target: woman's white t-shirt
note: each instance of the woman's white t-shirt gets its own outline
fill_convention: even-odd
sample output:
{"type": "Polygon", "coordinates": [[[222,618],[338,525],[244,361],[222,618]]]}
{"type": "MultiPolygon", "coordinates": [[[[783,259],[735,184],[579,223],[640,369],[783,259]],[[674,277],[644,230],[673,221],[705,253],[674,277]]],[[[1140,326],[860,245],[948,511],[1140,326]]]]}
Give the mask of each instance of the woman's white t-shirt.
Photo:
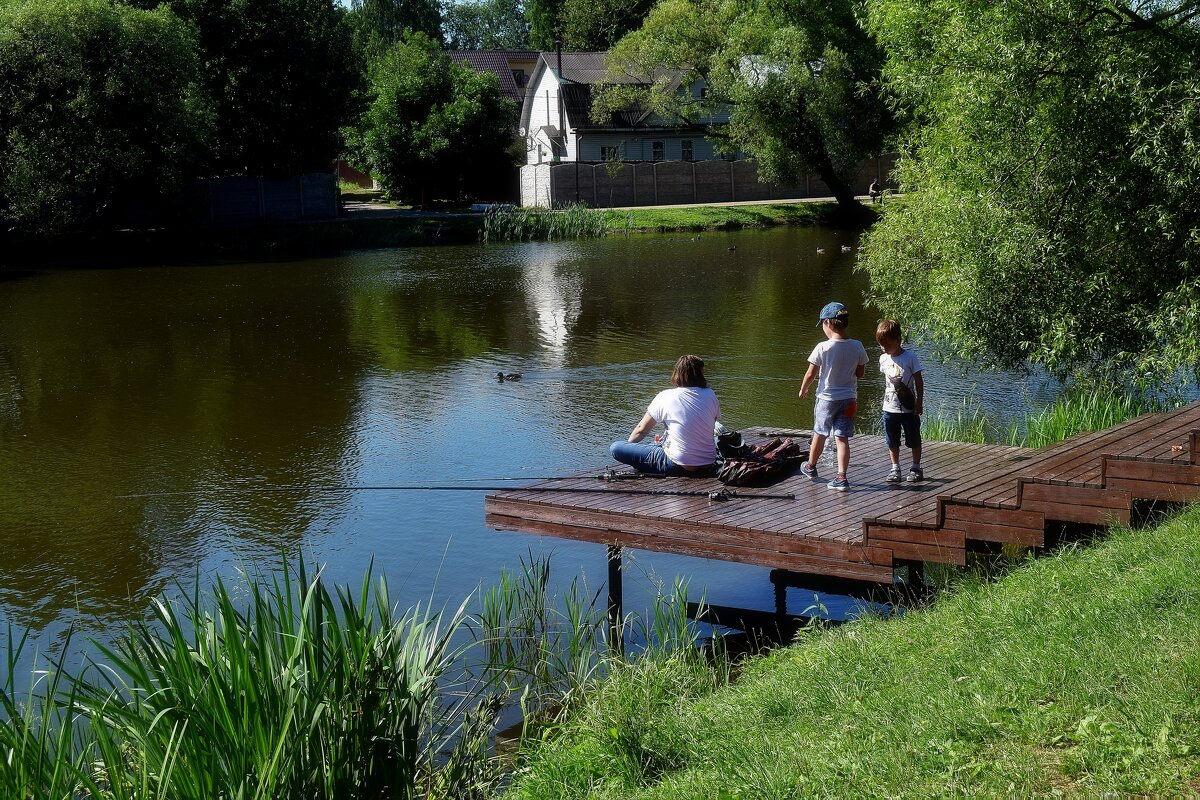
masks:
{"type": "Polygon", "coordinates": [[[717,397],[710,388],[678,387],[659,392],[646,411],[651,417],[665,426],[667,433],[662,443],[667,455],[674,463],[684,466],[705,466],[715,463],[716,451],[714,437],[714,426],[720,415],[717,397]]]}

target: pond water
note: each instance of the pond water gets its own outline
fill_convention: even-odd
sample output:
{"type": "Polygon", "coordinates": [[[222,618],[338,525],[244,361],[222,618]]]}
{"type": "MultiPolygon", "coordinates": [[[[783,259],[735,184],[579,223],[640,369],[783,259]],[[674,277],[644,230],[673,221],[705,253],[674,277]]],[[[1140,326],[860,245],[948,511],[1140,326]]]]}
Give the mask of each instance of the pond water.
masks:
{"type": "MultiPolygon", "coordinates": [[[[822,336],[814,325],[821,305],[836,298],[851,307],[851,335],[863,340],[874,359],[874,311],[863,306],[865,277],[853,272],[857,233],[791,227],[763,232],[618,238],[590,241],[372,251],[300,262],[43,271],[0,274],[0,617],[53,642],[69,624],[102,638],[130,617],[144,616],[149,598],[173,586],[246,567],[269,570],[298,555],[320,562],[338,582],[357,583],[372,561],[402,605],[423,601],[454,604],[527,554],[550,554],[557,585],[581,574],[595,590],[605,579],[605,551],[600,546],[491,530],[484,526],[483,492],[327,492],[321,487],[547,475],[606,466],[608,443],[626,436],[683,352],[700,354],[728,425],[811,426],[812,402],[795,397],[808,353],[822,336]],[[280,493],[234,492],[233,488],[295,487],[280,493]],[[496,371],[522,373],[520,382],[496,382],[496,371]]],[[[687,577],[692,595],[716,603],[766,609],[774,607],[766,568],[634,552],[625,586],[627,609],[644,608],[657,582],[687,577]]],[[[926,366],[927,408],[956,407],[969,395],[998,420],[1023,411],[1053,391],[1023,378],[931,363],[926,366]]],[[[871,366],[859,402],[877,409],[882,386],[871,366]]],[[[812,595],[792,588],[790,608],[809,606],[812,595]]]]}

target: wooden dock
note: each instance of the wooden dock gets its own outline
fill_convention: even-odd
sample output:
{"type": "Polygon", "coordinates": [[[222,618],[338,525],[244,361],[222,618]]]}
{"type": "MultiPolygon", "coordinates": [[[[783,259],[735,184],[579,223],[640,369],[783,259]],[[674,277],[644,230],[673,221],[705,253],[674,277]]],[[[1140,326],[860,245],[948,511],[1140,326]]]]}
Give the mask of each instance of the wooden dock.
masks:
{"type": "MultiPolygon", "coordinates": [[[[1128,523],[1135,500],[1191,501],[1200,497],[1200,401],[1174,411],[1143,416],[1100,432],[1080,435],[1043,449],[926,441],[922,458],[926,479],[918,483],[886,484],[887,453],[881,437],[861,435],[852,440],[849,493],[831,491],[824,486],[832,470],[823,459],[820,480],[813,482],[798,473],[767,489],[738,489],[738,497],[718,502],[704,496],[723,487],[715,479],[655,478],[607,483],[596,480],[596,472],[570,480],[543,482],[486,496],[486,521],[491,528],[561,537],[608,545],[611,555],[623,547],[754,564],[796,573],[888,584],[894,583],[897,566],[929,562],[965,565],[967,553],[1008,542],[1044,547],[1048,523],[1128,523]],[[794,499],[754,498],[755,494],[792,494],[794,499]]],[[[807,440],[809,432],[756,428],[742,431],[751,445],[780,434],[807,440]]]]}

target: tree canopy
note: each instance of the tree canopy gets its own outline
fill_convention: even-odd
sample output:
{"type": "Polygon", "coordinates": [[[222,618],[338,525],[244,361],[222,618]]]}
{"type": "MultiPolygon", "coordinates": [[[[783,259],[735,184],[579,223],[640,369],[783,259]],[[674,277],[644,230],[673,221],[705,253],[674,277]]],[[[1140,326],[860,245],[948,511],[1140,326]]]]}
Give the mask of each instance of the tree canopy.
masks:
{"type": "MultiPolygon", "coordinates": [[[[214,174],[284,175],[328,170],[339,148],[337,132],[352,113],[361,72],[345,11],[331,0],[167,0],[170,8],[197,27],[206,88],[216,107],[218,137],[216,157],[210,168],[214,174]]],[[[158,0],[139,0],[156,6],[158,0]]]]}
{"type": "Polygon", "coordinates": [[[890,206],[862,250],[877,308],[924,330],[945,351],[999,367],[1041,366],[1063,377],[1082,371],[1123,382],[1196,370],[1200,359],[1200,38],[1197,2],[1133,4],[1120,0],[1030,0],[1001,4],[978,0],[872,0],[869,23],[889,52],[885,76],[897,100],[915,119],[899,175],[905,199],[890,206]]]}
{"type": "Polygon", "coordinates": [[[211,143],[212,113],[201,86],[194,30],[165,8],[145,11],[103,0],[29,0],[21,3],[0,4],[0,210],[0,216],[21,229],[43,231],[110,223],[130,204],[153,204],[183,185],[211,143]]]}
{"type": "Polygon", "coordinates": [[[571,49],[589,51],[606,50],[612,47],[625,35],[639,28],[656,0],[563,0],[560,15],[561,38],[565,46],[571,49]]]}
{"type": "MultiPolygon", "coordinates": [[[[638,30],[623,38],[613,50],[612,65],[617,73],[652,74],[659,66],[684,72],[684,86],[702,78],[710,90],[703,101],[678,92],[669,76],[658,81],[647,102],[660,113],[693,120],[727,107],[730,115],[728,125],[714,127],[714,135],[725,142],[725,149],[746,151],[758,161],[760,174],[768,180],[786,182],[802,171],[816,171],[842,204],[858,207],[845,178],[863,157],[877,154],[892,127],[891,115],[879,95],[878,80],[884,54],[855,17],[856,4],[848,0],[763,0],[749,3],[738,0],[661,0],[638,30]]],[[[630,100],[627,88],[609,91],[597,105],[602,113],[630,100]]]]}
{"type": "Polygon", "coordinates": [[[440,41],[442,34],[442,9],[438,0],[351,0],[352,16],[356,45],[369,61],[399,42],[405,32],[420,32],[440,41]]]}
{"type": "Polygon", "coordinates": [[[530,43],[533,48],[541,50],[550,50],[554,48],[556,40],[561,40],[562,30],[559,18],[562,10],[564,0],[526,0],[525,12],[530,25],[530,43]]]}
{"type": "Polygon", "coordinates": [[[475,3],[469,0],[465,2],[453,2],[443,7],[442,22],[443,36],[448,49],[484,49],[523,50],[529,48],[530,26],[521,0],[484,0],[475,3]]]}
{"type": "Polygon", "coordinates": [[[489,178],[510,163],[507,151],[513,143],[517,111],[514,103],[501,95],[496,76],[452,63],[432,38],[420,33],[408,33],[372,67],[370,104],[351,140],[360,162],[366,165],[391,196],[412,199],[472,191],[473,181],[489,178]]]}

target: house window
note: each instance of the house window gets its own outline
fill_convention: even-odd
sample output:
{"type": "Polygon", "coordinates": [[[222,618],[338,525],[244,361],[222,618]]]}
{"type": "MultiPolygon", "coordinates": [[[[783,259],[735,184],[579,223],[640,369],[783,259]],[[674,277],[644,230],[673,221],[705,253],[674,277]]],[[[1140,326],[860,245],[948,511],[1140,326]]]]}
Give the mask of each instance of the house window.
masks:
{"type": "Polygon", "coordinates": [[[620,146],[600,146],[600,157],[601,161],[610,162],[621,161],[620,146]]]}
{"type": "Polygon", "coordinates": [[[652,160],[656,162],[665,160],[665,146],[663,141],[654,141],[652,144],[652,160]]]}
{"type": "Polygon", "coordinates": [[[694,160],[693,141],[691,140],[682,140],[681,145],[681,158],[685,161],[690,161],[694,160]]]}
{"type": "Polygon", "coordinates": [[[708,93],[708,88],[705,86],[701,86],[699,90],[699,98],[702,100],[707,99],[708,93]]]}

